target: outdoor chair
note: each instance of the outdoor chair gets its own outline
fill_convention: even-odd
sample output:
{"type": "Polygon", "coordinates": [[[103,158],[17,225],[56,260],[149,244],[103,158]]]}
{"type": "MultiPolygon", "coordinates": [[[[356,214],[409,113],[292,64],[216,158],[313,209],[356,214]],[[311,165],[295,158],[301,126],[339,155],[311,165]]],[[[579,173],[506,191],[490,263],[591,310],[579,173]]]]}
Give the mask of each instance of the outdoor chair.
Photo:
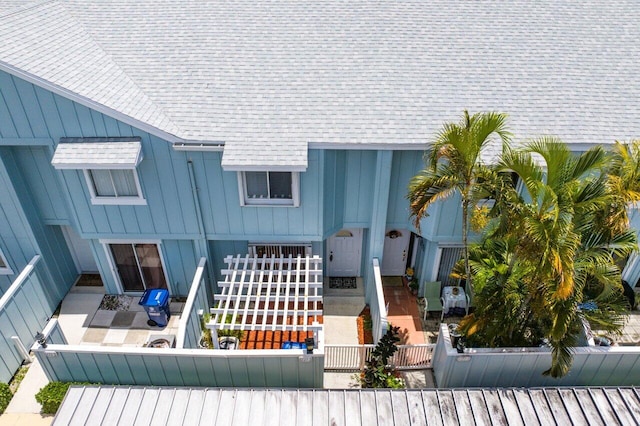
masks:
{"type": "Polygon", "coordinates": [[[424,290],[423,296],[425,303],[424,315],[423,319],[426,320],[427,312],[437,311],[441,311],[441,317],[440,321],[442,321],[444,316],[444,312],[443,308],[444,302],[441,296],[441,284],[438,280],[434,282],[425,282],[423,292],[424,290]]]}

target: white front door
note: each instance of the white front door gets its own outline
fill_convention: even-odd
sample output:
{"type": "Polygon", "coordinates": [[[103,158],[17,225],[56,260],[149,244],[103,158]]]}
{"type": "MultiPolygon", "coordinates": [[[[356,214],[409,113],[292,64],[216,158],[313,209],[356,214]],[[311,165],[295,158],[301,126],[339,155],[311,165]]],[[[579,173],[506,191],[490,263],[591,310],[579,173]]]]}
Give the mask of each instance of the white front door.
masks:
{"type": "Polygon", "coordinates": [[[390,230],[386,232],[385,238],[381,268],[381,275],[386,276],[400,276],[405,274],[409,244],[411,232],[408,230],[390,230]]]}
{"type": "Polygon", "coordinates": [[[77,269],[77,273],[97,273],[98,268],[90,246],[89,241],[81,239],[79,235],[70,226],[62,226],[62,230],[69,249],[77,269]]]}
{"type": "Polygon", "coordinates": [[[327,240],[327,255],[326,259],[327,269],[327,276],[332,277],[356,277],[361,275],[360,271],[362,243],[362,229],[343,229],[327,240]]]}

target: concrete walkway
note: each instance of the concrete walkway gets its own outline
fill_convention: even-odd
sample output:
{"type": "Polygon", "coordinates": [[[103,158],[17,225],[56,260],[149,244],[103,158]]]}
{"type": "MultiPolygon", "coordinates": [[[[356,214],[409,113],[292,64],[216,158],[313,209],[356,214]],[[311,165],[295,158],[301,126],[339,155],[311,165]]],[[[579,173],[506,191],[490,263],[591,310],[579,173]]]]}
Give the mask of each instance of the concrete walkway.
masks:
{"type": "Polygon", "coordinates": [[[24,425],[33,426],[41,426],[50,425],[54,419],[54,415],[47,415],[24,413],[6,413],[0,416],[0,426],[26,426],[24,425]]]}
{"type": "MultiPolygon", "coordinates": [[[[330,289],[325,287],[323,294],[323,313],[324,335],[325,344],[339,344],[358,345],[357,320],[358,316],[365,306],[365,301],[361,281],[358,281],[358,289],[330,289]]],[[[359,383],[354,373],[332,372],[324,372],[324,389],[339,389],[360,388],[359,383]]]]}

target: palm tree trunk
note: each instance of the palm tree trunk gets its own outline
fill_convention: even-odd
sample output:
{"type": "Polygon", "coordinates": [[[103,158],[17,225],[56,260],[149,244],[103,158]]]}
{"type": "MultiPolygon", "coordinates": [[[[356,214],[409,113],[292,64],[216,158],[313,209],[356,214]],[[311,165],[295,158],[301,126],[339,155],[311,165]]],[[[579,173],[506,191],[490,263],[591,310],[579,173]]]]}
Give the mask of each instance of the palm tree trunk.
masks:
{"type": "Polygon", "coordinates": [[[464,252],[465,273],[466,277],[466,289],[467,293],[471,291],[471,273],[469,259],[468,232],[468,218],[469,208],[470,202],[466,194],[462,193],[462,208],[463,212],[462,225],[462,236],[464,252]]]}

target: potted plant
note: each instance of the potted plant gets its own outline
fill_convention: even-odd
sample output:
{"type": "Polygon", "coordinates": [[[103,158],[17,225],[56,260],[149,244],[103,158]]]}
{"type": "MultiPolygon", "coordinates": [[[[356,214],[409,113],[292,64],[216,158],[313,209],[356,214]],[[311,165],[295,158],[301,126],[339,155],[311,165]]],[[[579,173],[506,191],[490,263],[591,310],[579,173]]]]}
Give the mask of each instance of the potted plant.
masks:
{"type": "Polygon", "coordinates": [[[418,280],[415,278],[413,278],[409,283],[409,288],[414,296],[417,296],[419,287],[418,280]]]}
{"type": "Polygon", "coordinates": [[[406,277],[409,282],[412,281],[414,274],[414,269],[410,267],[406,269],[406,277]]]}

